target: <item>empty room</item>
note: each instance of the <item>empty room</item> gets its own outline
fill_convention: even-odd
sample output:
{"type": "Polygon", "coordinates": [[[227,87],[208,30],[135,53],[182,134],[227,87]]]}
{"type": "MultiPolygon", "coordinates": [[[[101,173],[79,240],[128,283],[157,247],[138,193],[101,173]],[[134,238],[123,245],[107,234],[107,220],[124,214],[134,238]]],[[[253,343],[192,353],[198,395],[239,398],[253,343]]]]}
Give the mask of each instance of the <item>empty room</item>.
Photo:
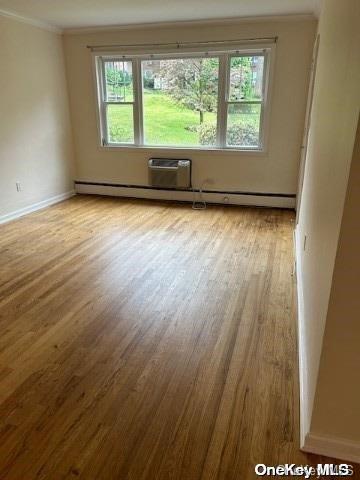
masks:
{"type": "Polygon", "coordinates": [[[0,0],[0,480],[250,480],[258,478],[315,478],[360,477],[360,212],[360,0],[147,0],[57,0],[0,0]]]}

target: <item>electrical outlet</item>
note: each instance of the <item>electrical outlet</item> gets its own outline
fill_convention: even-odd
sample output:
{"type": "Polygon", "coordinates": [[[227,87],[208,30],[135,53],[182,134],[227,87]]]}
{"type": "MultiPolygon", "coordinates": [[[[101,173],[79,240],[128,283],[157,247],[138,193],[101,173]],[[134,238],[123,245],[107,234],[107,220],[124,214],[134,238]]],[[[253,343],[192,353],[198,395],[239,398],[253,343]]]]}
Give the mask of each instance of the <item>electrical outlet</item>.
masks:
{"type": "Polygon", "coordinates": [[[16,188],[17,192],[21,192],[22,191],[22,187],[20,182],[16,182],[16,188]]]}

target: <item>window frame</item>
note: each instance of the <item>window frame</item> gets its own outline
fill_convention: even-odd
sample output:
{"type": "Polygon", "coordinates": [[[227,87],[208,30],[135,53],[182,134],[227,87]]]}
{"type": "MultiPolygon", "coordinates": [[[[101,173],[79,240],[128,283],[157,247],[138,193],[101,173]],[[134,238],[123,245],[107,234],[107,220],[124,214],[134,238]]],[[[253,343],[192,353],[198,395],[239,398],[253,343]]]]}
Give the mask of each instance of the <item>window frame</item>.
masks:
{"type": "Polygon", "coordinates": [[[147,51],[141,52],[93,52],[97,100],[97,114],[99,138],[99,147],[107,149],[130,149],[161,150],[210,151],[257,153],[264,154],[267,150],[268,128],[270,108],[269,101],[273,72],[275,43],[266,45],[230,47],[218,49],[214,48],[189,50],[158,52],[151,53],[147,51]],[[217,109],[217,130],[216,145],[210,146],[200,146],[152,145],[144,143],[143,94],[142,62],[152,60],[164,60],[184,58],[207,58],[205,57],[219,58],[218,102],[217,109]],[[262,91],[262,99],[258,101],[229,101],[230,79],[231,58],[241,56],[264,56],[262,91]],[[228,106],[233,103],[238,104],[256,103],[261,105],[259,136],[259,145],[254,147],[250,146],[239,146],[227,145],[227,132],[228,106]],[[104,66],[107,61],[132,61],[133,89],[133,102],[108,102],[106,99],[105,70],[104,66]],[[107,142],[107,130],[106,105],[110,104],[133,104],[134,138],[134,143],[107,142]]]}
{"type": "Polygon", "coordinates": [[[225,117],[224,134],[225,138],[224,140],[225,144],[224,148],[245,149],[244,146],[227,145],[227,129],[229,106],[232,105],[260,105],[259,137],[259,146],[255,147],[247,147],[248,150],[262,150],[264,145],[264,126],[265,106],[265,102],[267,94],[268,86],[267,70],[268,66],[268,54],[263,51],[262,53],[258,53],[256,56],[263,57],[263,74],[261,91],[262,95],[260,100],[230,100],[230,90],[231,62],[232,58],[255,56],[243,52],[229,54],[227,60],[227,68],[226,91],[224,103],[225,103],[225,117]]]}

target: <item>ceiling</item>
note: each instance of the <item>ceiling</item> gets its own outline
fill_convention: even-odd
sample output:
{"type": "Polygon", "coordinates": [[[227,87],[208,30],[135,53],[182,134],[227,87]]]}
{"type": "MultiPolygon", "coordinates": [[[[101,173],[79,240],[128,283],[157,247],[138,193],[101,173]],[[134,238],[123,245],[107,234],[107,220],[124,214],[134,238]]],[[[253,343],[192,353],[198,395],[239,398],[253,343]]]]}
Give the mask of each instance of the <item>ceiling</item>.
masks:
{"type": "Polygon", "coordinates": [[[318,5],[320,0],[0,0],[0,10],[15,14],[63,29],[71,28],[146,23],[222,18],[231,17],[239,17],[317,13],[318,5]]]}

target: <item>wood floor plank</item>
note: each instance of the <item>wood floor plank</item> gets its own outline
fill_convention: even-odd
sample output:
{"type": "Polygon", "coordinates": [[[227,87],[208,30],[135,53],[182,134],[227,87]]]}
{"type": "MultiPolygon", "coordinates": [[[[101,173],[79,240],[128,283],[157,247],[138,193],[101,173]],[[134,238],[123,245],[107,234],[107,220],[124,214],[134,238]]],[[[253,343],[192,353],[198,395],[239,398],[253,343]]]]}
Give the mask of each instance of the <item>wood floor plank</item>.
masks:
{"type": "Polygon", "coordinates": [[[284,210],[210,206],[206,211],[193,211],[188,204],[154,202],[85,196],[77,197],[0,226],[0,480],[62,479],[109,480],[240,480],[255,479],[255,463],[281,463],[315,464],[329,460],[299,452],[299,427],[295,297],[292,273],[292,240],[294,213],[284,210]]]}

